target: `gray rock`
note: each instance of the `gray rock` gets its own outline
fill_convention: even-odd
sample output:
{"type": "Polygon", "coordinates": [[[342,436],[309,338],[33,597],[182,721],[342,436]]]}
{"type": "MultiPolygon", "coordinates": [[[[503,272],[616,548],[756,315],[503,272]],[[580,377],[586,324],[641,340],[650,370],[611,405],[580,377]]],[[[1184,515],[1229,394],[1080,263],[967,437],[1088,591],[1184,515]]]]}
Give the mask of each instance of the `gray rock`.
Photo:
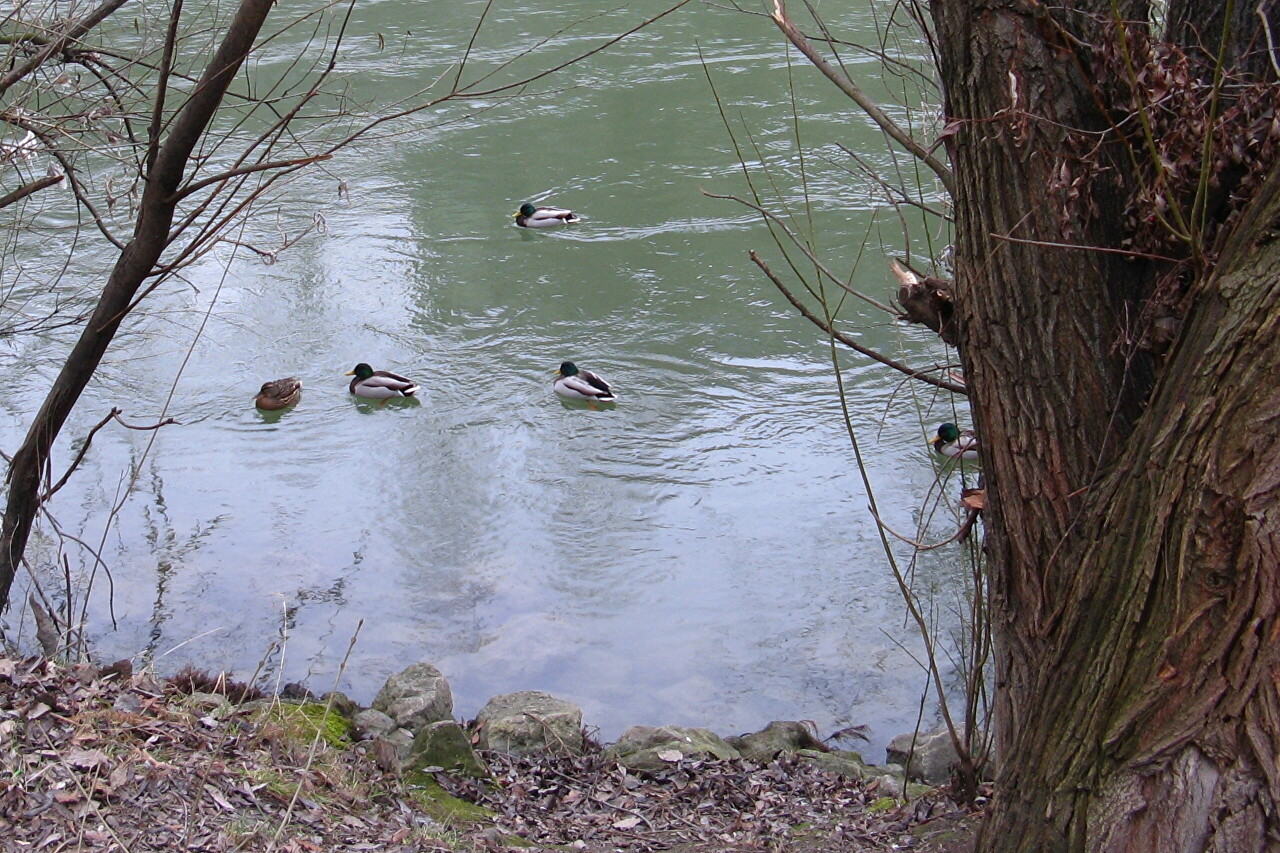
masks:
{"type": "Polygon", "coordinates": [[[947,729],[943,728],[921,734],[905,733],[894,737],[887,748],[887,761],[905,767],[907,779],[935,785],[945,784],[950,781],[950,769],[959,759],[947,729]]]}
{"type": "Polygon", "coordinates": [[[727,743],[739,751],[743,758],[761,764],[766,764],[779,755],[793,754],[803,750],[825,751],[825,748],[802,723],[791,721],[774,721],[760,731],[726,739],[727,743]]]}
{"type": "Polygon", "coordinates": [[[326,704],[335,712],[350,720],[361,710],[357,703],[340,691],[330,691],[321,695],[318,700],[321,704],[326,704]]]}
{"type": "Polygon", "coordinates": [[[452,719],[429,724],[421,729],[414,738],[408,762],[410,770],[422,770],[433,767],[439,767],[451,773],[480,777],[487,776],[487,770],[476,754],[467,732],[452,719]]]}
{"type": "Polygon", "coordinates": [[[891,797],[895,799],[900,799],[903,795],[905,784],[901,777],[886,773],[872,779],[876,785],[876,792],[883,796],[891,797]]]}
{"type": "Polygon", "coordinates": [[[633,726],[625,731],[617,742],[606,750],[607,756],[632,770],[655,771],[684,759],[699,758],[732,759],[741,757],[740,753],[722,738],[705,728],[670,726],[655,727],[647,726],[633,726]]]}
{"type": "Polygon", "coordinates": [[[573,704],[540,691],[523,691],[494,697],[479,711],[476,720],[480,748],[520,755],[526,755],[541,752],[554,752],[579,754],[583,751],[582,710],[573,704]]]}
{"type": "Polygon", "coordinates": [[[403,763],[408,761],[412,751],[414,736],[408,729],[398,728],[385,735],[380,736],[374,741],[384,741],[394,749],[397,759],[403,763]]]}
{"type": "Polygon", "coordinates": [[[841,751],[837,750],[823,751],[805,749],[797,751],[797,755],[804,760],[836,775],[854,779],[867,779],[884,771],[880,768],[876,768],[866,764],[859,753],[852,751],[841,751]]]}
{"type": "Polygon", "coordinates": [[[397,726],[394,720],[388,715],[373,708],[369,708],[357,712],[352,719],[355,737],[361,741],[387,735],[396,730],[397,726]]]}
{"type": "Polygon", "coordinates": [[[428,663],[417,663],[390,677],[375,698],[372,707],[389,715],[398,725],[414,732],[431,723],[452,718],[453,706],[451,691],[447,681],[436,667],[428,663]]]}

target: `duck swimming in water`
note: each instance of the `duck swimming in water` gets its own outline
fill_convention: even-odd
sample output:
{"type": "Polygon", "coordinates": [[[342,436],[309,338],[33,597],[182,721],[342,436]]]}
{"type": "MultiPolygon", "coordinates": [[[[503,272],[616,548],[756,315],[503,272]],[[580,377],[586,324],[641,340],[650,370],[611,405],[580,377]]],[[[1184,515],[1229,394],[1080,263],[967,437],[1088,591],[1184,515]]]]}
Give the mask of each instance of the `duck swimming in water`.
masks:
{"type": "Polygon", "coordinates": [[[518,226],[532,228],[544,228],[580,222],[580,217],[572,211],[554,207],[538,207],[530,203],[524,203],[514,216],[518,226]]]}
{"type": "Polygon", "coordinates": [[[354,395],[371,399],[387,400],[392,398],[413,396],[419,388],[417,384],[405,377],[387,371],[375,370],[368,364],[363,362],[356,365],[354,369],[344,375],[354,376],[349,385],[349,391],[354,395]]]}
{"type": "Polygon", "coordinates": [[[280,410],[297,404],[300,398],[301,385],[299,380],[295,377],[289,377],[267,382],[263,384],[255,399],[256,407],[263,410],[272,411],[280,410]]]}
{"type": "Polygon", "coordinates": [[[564,398],[603,402],[614,402],[616,398],[608,382],[596,373],[578,368],[573,362],[565,361],[556,372],[557,377],[553,385],[553,391],[564,398]]]}
{"type": "Polygon", "coordinates": [[[960,431],[954,423],[942,423],[938,428],[936,437],[931,441],[936,452],[949,458],[967,460],[975,460],[979,458],[979,443],[973,431],[969,430],[960,431]]]}

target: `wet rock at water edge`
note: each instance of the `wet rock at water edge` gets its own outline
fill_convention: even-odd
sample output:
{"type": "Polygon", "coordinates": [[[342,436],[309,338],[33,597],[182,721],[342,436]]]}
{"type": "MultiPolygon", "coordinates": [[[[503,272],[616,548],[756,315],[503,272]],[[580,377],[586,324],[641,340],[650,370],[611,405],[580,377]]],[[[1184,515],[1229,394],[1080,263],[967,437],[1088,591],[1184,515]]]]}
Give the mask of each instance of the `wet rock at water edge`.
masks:
{"type": "Polygon", "coordinates": [[[741,754],[722,738],[706,728],[674,726],[632,726],[623,733],[618,742],[607,748],[606,754],[627,768],[645,771],[656,771],[682,760],[696,758],[727,759],[740,758],[741,754]]]}
{"type": "Polygon", "coordinates": [[[479,712],[475,721],[481,749],[526,755],[542,752],[581,754],[583,750],[582,711],[576,705],[540,691],[522,691],[493,697],[479,712]]]}
{"type": "Polygon", "coordinates": [[[425,662],[411,665],[401,672],[390,677],[374,699],[372,707],[387,714],[401,727],[406,728],[415,733],[428,724],[452,718],[453,704],[451,690],[447,681],[435,666],[425,662]]]}
{"type": "Polygon", "coordinates": [[[950,769],[959,759],[949,733],[945,727],[937,730],[917,734],[909,732],[893,737],[887,749],[887,761],[905,767],[908,779],[937,785],[947,783],[950,779],[950,769]]]}
{"type": "Polygon", "coordinates": [[[764,765],[779,755],[793,754],[803,750],[826,751],[826,747],[818,740],[804,724],[794,721],[774,721],[760,731],[733,737],[726,738],[726,742],[740,752],[743,758],[764,765]]]}

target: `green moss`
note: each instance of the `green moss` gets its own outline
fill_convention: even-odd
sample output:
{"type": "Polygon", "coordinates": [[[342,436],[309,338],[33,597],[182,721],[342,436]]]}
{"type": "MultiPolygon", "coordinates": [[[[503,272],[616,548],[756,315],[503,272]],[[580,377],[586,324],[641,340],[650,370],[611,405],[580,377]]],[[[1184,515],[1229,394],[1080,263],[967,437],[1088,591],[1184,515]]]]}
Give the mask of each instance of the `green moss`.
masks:
{"type": "Polygon", "coordinates": [[[425,814],[437,821],[448,826],[489,823],[494,816],[492,812],[482,807],[453,796],[444,791],[430,774],[414,773],[408,778],[410,797],[425,814]]]}
{"type": "Polygon", "coordinates": [[[409,762],[410,770],[420,770],[427,767],[439,767],[454,775],[460,774],[480,778],[488,776],[487,768],[480,762],[465,731],[455,721],[449,720],[429,725],[417,734],[413,742],[409,762]]]}
{"type": "Polygon", "coordinates": [[[885,796],[877,799],[868,806],[867,810],[874,813],[886,812],[894,808],[898,805],[898,801],[892,797],[885,796]]]}
{"type": "Polygon", "coordinates": [[[318,734],[331,747],[339,749],[346,747],[353,741],[353,724],[340,714],[321,703],[309,702],[298,704],[276,702],[267,707],[262,715],[264,719],[276,720],[284,727],[286,736],[293,740],[303,743],[309,742],[318,734]]]}

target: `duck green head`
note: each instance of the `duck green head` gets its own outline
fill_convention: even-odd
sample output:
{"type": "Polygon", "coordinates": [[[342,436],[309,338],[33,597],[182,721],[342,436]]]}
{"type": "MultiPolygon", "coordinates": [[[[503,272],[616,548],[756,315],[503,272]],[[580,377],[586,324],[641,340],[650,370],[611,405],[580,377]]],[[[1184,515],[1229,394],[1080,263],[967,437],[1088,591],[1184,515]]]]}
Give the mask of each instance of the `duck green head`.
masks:
{"type": "Polygon", "coordinates": [[[557,372],[557,375],[568,377],[573,376],[579,373],[579,368],[572,362],[566,361],[561,364],[557,372]]]}
{"type": "Polygon", "coordinates": [[[938,438],[944,443],[950,443],[956,441],[960,436],[959,430],[955,424],[949,422],[941,424],[938,428],[937,433],[938,438]]]}
{"type": "Polygon", "coordinates": [[[344,375],[355,376],[362,380],[368,379],[373,376],[374,372],[373,368],[369,364],[361,362],[357,364],[353,369],[344,375]]]}
{"type": "Polygon", "coordinates": [[[537,209],[534,204],[525,202],[519,209],[517,216],[521,216],[528,217],[532,216],[536,213],[537,209]]]}

